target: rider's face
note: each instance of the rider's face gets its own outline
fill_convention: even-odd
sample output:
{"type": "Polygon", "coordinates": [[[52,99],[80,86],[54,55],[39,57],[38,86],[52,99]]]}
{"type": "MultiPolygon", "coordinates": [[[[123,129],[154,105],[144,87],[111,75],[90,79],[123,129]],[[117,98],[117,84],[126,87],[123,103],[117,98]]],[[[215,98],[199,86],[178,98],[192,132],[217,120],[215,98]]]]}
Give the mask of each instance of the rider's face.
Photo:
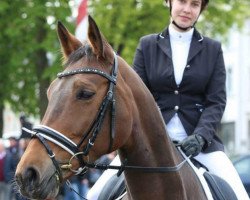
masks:
{"type": "MultiPolygon", "coordinates": [[[[172,20],[174,20],[176,24],[177,24],[181,27],[185,28],[187,27],[191,27],[197,20],[200,14],[201,8],[202,0],[172,0],[172,13],[171,11],[172,20]]],[[[178,29],[177,26],[176,28],[178,29]]],[[[181,31],[180,29],[179,31],[181,31]]]]}

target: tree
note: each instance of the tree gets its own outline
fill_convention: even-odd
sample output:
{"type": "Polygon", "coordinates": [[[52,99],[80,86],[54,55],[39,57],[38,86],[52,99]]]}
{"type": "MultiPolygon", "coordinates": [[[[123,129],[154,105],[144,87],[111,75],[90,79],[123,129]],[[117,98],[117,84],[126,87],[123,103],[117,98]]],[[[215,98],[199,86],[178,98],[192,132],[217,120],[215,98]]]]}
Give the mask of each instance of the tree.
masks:
{"type": "MultiPolygon", "coordinates": [[[[47,103],[46,91],[50,82],[50,77],[55,75],[55,70],[58,69],[61,64],[60,59],[59,46],[55,29],[58,18],[63,21],[70,27],[73,27],[73,23],[68,23],[68,18],[72,15],[68,0],[61,0],[60,2],[56,0],[38,0],[34,1],[30,0],[6,0],[0,2],[0,15],[1,19],[0,26],[1,30],[0,39],[0,49],[1,63],[0,83],[2,86],[0,89],[0,112],[3,113],[4,103],[9,102],[13,110],[17,112],[23,112],[41,117],[45,111],[47,103]],[[54,65],[58,66],[52,68],[54,65]],[[52,57],[49,56],[53,53],[52,57]]],[[[3,125],[2,114],[0,120],[0,124],[3,125]]]]}
{"type": "Polygon", "coordinates": [[[245,20],[250,17],[249,9],[250,3],[250,1],[228,0],[219,0],[217,1],[210,1],[208,8],[208,10],[204,12],[199,24],[199,27],[205,35],[208,35],[219,38],[224,41],[227,40],[228,32],[233,26],[237,28],[240,30],[244,24],[245,20]]]}
{"type": "Polygon", "coordinates": [[[103,33],[108,40],[116,51],[126,59],[128,63],[132,63],[132,59],[135,49],[140,37],[146,34],[156,32],[160,32],[164,27],[169,19],[168,16],[168,12],[162,0],[157,1],[147,0],[128,0],[124,1],[108,0],[92,0],[89,4],[89,10],[90,14],[94,17],[103,33]]]}
{"type": "MultiPolygon", "coordinates": [[[[124,1],[110,0],[91,0],[89,2],[90,12],[97,22],[101,30],[108,40],[113,46],[116,51],[121,55],[131,64],[133,59],[134,53],[140,37],[144,35],[156,32],[157,33],[161,32],[168,23],[170,15],[169,13],[169,9],[166,5],[165,0],[158,0],[154,1],[150,0],[128,0],[124,1]]],[[[225,39],[230,28],[234,25],[239,28],[242,26],[245,19],[249,14],[250,1],[229,0],[219,0],[217,1],[210,1],[208,9],[203,12],[202,16],[200,16],[200,21],[197,25],[203,34],[221,39],[225,39]]]]}

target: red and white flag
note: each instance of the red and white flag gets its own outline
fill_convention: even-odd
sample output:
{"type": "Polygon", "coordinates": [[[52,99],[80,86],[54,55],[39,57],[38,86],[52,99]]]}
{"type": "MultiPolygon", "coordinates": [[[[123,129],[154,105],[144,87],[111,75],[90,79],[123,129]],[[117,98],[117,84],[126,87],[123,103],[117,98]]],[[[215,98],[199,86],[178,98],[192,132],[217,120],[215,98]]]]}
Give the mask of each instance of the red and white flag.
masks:
{"type": "Polygon", "coordinates": [[[87,39],[88,22],[88,17],[87,4],[87,0],[81,0],[79,4],[78,10],[78,14],[76,22],[76,27],[75,36],[81,41],[83,41],[87,39]]]}

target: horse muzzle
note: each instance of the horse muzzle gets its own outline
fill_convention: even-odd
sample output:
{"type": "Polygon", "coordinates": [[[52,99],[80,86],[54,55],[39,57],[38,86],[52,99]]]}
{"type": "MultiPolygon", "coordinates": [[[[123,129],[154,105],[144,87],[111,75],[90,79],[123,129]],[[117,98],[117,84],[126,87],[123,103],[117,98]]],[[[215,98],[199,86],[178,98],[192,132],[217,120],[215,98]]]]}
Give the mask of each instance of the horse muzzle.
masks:
{"type": "Polygon", "coordinates": [[[48,176],[41,178],[40,173],[33,167],[27,167],[29,168],[25,169],[23,173],[17,172],[15,176],[15,183],[18,190],[22,195],[28,198],[35,199],[52,199],[56,197],[59,191],[59,187],[60,183],[58,175],[54,173],[50,176],[48,176]]]}

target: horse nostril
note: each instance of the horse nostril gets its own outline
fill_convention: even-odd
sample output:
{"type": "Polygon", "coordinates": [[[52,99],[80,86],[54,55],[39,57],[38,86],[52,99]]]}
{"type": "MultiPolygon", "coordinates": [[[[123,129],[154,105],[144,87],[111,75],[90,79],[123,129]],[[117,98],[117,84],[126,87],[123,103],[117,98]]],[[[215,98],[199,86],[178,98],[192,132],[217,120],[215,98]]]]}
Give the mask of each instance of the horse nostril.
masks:
{"type": "Polygon", "coordinates": [[[32,185],[37,183],[39,181],[39,177],[38,172],[35,168],[31,167],[30,167],[28,168],[27,168],[24,174],[24,178],[28,183],[32,183],[32,185]]]}

